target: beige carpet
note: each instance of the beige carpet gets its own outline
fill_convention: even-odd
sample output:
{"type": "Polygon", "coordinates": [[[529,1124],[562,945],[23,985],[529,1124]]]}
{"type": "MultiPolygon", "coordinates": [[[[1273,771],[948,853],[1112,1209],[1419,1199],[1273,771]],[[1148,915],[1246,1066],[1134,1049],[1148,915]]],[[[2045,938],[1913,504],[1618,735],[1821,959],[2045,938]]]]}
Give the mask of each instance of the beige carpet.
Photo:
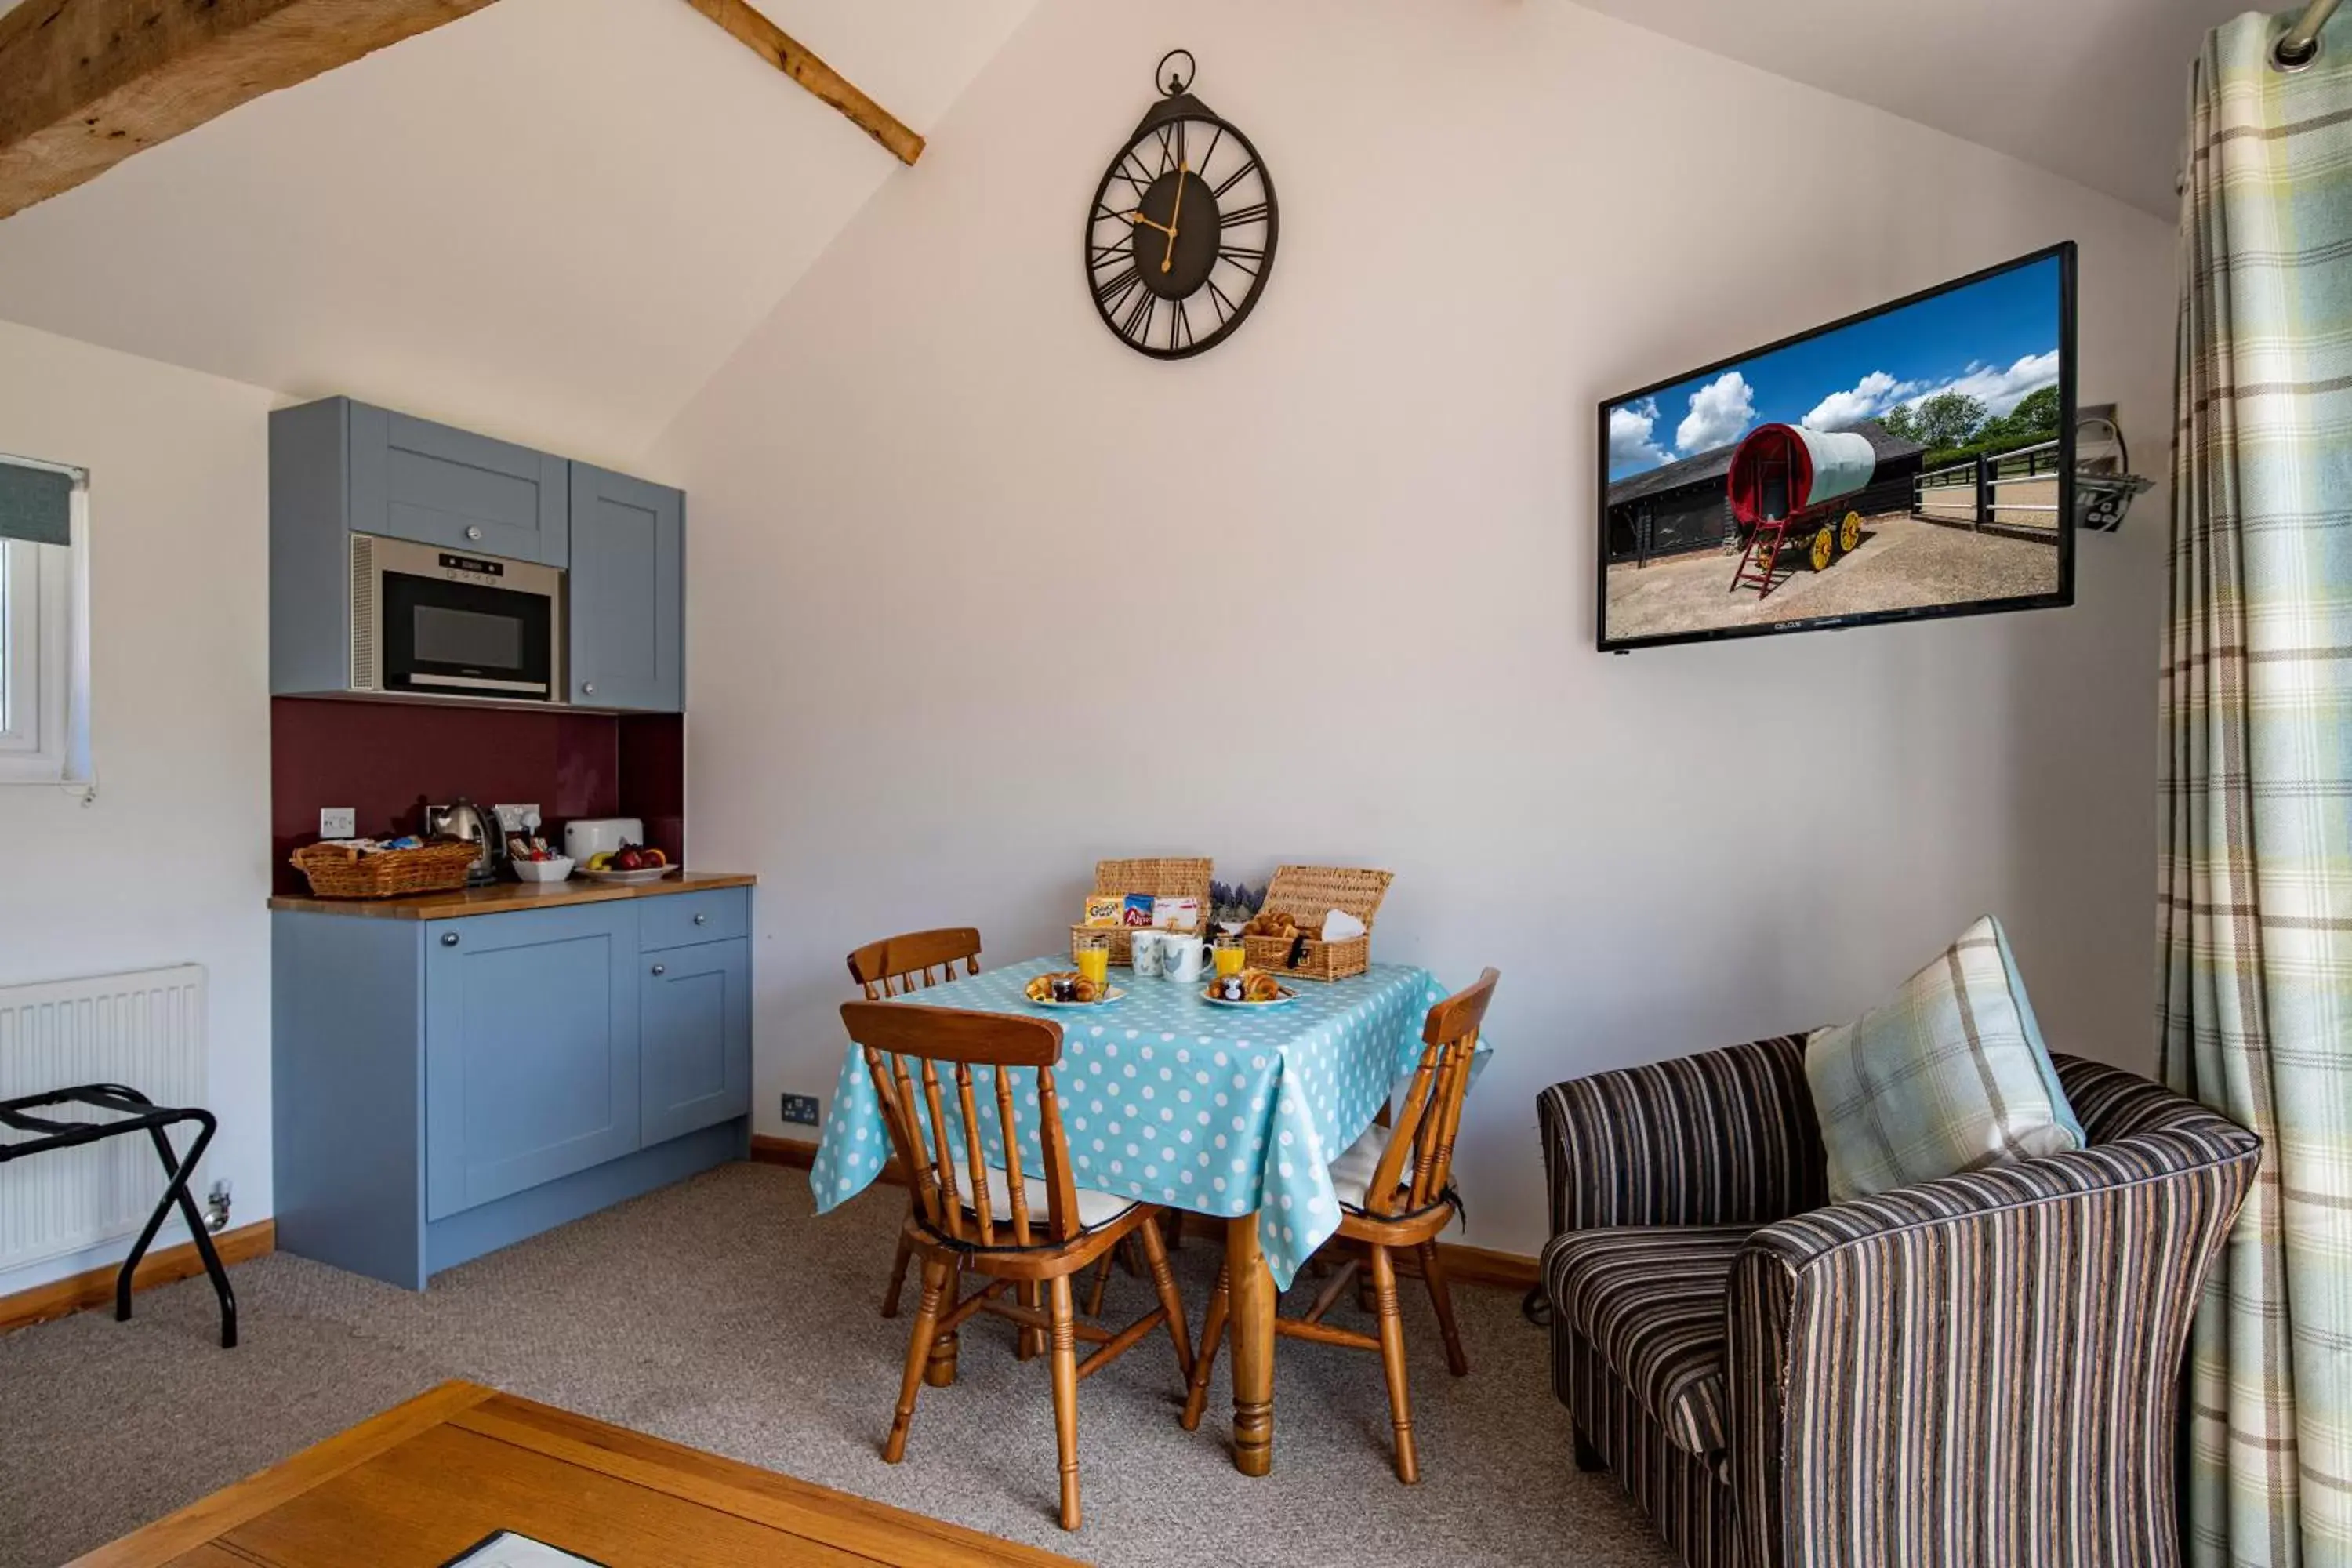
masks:
{"type": "MultiPolygon", "coordinates": [[[[1549,1391],[1543,1335],[1520,1319],[1515,1294],[1468,1286],[1455,1291],[1473,1373],[1449,1378],[1424,1296],[1407,1299],[1423,1484],[1402,1488],[1389,1469],[1387,1414],[1377,1357],[1291,1342],[1278,1347],[1276,1471],[1255,1482],[1234,1471],[1224,1451],[1231,1402],[1222,1363],[1201,1432],[1181,1432],[1174,1362],[1162,1344],[1145,1344],[1080,1388],[1080,1451],[1087,1524],[1074,1536],[1055,1528],[1055,1452],[1046,1365],[1013,1359],[1011,1324],[986,1319],[966,1329],[959,1386],[924,1392],[903,1466],[880,1462],[907,1329],[874,1312],[902,1195],[877,1190],[835,1215],[815,1219],[801,1172],[746,1164],[723,1169],[445,1273],[417,1295],[281,1254],[236,1268],[244,1344],[219,1351],[211,1293],[200,1279],[142,1296],[131,1325],[95,1311],[0,1338],[0,1568],[43,1568],[72,1557],[449,1377],[464,1377],[808,1479],[1107,1564],[1543,1564],[1661,1567],[1673,1562],[1611,1479],[1572,1469],[1565,1415],[1549,1391]]],[[[1213,1248],[1194,1239],[1177,1257],[1194,1324],[1214,1265],[1213,1248]]],[[[1150,1304],[1147,1284],[1115,1274],[1106,1316],[1123,1322],[1150,1304]]]]}

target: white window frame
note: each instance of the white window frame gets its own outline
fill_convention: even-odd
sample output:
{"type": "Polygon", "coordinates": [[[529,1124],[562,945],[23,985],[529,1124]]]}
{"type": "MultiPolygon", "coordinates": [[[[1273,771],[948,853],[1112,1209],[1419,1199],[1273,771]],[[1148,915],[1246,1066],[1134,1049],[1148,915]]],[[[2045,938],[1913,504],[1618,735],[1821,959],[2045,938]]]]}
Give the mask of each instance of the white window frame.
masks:
{"type": "Polygon", "coordinates": [[[89,781],[88,749],[87,548],[87,485],[76,471],[69,545],[65,548],[0,539],[0,636],[7,638],[6,659],[1,665],[0,726],[0,784],[87,784],[89,781]]]}

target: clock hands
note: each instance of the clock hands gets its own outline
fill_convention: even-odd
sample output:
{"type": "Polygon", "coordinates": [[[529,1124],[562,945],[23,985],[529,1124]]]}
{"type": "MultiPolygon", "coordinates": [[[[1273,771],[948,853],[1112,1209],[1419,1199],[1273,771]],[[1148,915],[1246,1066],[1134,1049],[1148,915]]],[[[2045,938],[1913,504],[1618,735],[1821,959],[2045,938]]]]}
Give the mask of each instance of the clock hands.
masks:
{"type": "Polygon", "coordinates": [[[1170,225],[1166,228],[1168,242],[1163,258],[1161,269],[1164,275],[1171,270],[1173,247],[1177,236],[1176,225],[1181,221],[1181,210],[1187,166],[1181,159],[1178,165],[1178,181],[1170,225]]]}
{"type": "Polygon", "coordinates": [[[1137,209],[1119,215],[1126,217],[1132,224],[1150,227],[1173,237],[1175,231],[1171,226],[1160,224],[1145,216],[1137,209]]]}

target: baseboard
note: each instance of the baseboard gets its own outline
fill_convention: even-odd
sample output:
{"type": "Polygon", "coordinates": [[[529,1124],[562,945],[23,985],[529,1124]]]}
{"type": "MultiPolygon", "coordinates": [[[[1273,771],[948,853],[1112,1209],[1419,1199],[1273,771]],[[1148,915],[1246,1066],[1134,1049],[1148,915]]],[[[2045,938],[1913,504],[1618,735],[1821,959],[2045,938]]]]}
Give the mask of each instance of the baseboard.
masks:
{"type": "MultiPolygon", "coordinates": [[[[112,1303],[119,1264],[92,1269],[0,1298],[0,1333],[112,1303]]],[[[142,1291],[202,1274],[204,1265],[193,1241],[152,1251],[143,1258],[133,1279],[133,1291],[142,1291]]],[[[265,1220],[215,1235],[213,1243],[224,1265],[231,1266],[270,1254],[276,1249],[275,1220],[265,1220]]]]}
{"type": "MultiPolygon", "coordinates": [[[[1448,1242],[1437,1243],[1449,1281],[1526,1291],[1539,1282],[1538,1261],[1532,1257],[1448,1242]]],[[[754,1134],[750,1142],[752,1161],[802,1169],[811,1168],[818,1146],[814,1141],[767,1134],[754,1134]]],[[[1209,1239],[1220,1237],[1223,1222],[1212,1216],[1187,1212],[1183,1214],[1186,1236],[1209,1239]]],[[[895,1185],[903,1185],[903,1173],[895,1158],[886,1167],[879,1179],[895,1185]]],[[[1397,1260],[1399,1273],[1418,1278],[1418,1258],[1402,1254],[1397,1260]]]]}

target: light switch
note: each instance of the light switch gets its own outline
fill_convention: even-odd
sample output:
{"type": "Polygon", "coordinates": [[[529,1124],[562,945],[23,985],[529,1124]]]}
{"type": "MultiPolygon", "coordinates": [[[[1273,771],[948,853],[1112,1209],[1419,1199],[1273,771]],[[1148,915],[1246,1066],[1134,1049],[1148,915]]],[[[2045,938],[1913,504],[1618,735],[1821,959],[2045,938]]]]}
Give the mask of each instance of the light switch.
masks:
{"type": "Polygon", "coordinates": [[[320,835],[322,839],[346,839],[355,837],[355,808],[347,807],[321,807],[320,813],[320,835]]]}

